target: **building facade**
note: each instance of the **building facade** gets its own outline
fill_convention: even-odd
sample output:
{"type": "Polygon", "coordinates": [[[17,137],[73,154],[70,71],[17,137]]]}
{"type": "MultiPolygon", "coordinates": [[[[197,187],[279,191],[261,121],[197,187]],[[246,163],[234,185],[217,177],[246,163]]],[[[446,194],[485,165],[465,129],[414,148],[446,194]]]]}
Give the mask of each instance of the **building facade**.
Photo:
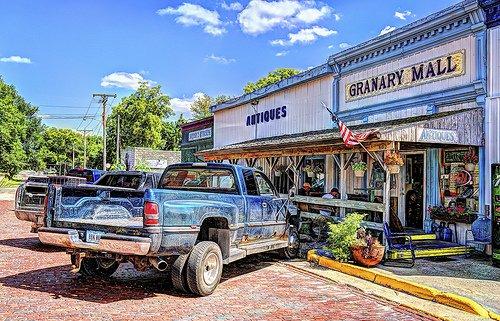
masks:
{"type": "Polygon", "coordinates": [[[197,120],[181,125],[182,140],[181,141],[181,162],[197,162],[201,160],[196,154],[197,152],[213,148],[213,128],[214,118],[213,116],[198,120],[197,120]]]}
{"type": "Polygon", "coordinates": [[[239,162],[260,167],[272,177],[283,193],[292,185],[300,186],[305,182],[310,183],[318,197],[334,186],[339,189],[343,200],[356,200],[380,213],[371,217],[377,228],[385,221],[394,226],[430,230],[431,218],[436,223],[451,223],[455,230],[454,241],[465,244],[473,221],[488,215],[490,202],[488,194],[488,167],[491,162],[498,162],[499,153],[499,100],[497,87],[499,65],[499,33],[487,19],[485,4],[475,0],[466,0],[408,25],[333,55],[324,64],[278,83],[212,107],[214,114],[214,148],[198,154],[208,160],[239,162]],[[327,109],[332,111],[355,132],[373,133],[363,146],[345,147],[327,109]],[[384,158],[395,151],[405,161],[398,174],[384,172],[384,158]],[[353,169],[360,162],[366,163],[366,169],[361,178],[353,169]]]}

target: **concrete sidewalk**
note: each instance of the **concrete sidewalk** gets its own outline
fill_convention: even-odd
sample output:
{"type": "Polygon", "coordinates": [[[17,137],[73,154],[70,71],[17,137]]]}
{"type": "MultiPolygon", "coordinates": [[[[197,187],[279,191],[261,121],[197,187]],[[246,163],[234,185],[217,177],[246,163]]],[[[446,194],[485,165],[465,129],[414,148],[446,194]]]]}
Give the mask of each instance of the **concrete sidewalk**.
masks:
{"type": "Polygon", "coordinates": [[[0,188],[0,200],[14,200],[16,191],[17,188],[13,187],[15,188],[0,188]]]}
{"type": "Polygon", "coordinates": [[[448,257],[450,258],[417,259],[414,268],[406,268],[383,265],[370,269],[394,276],[405,280],[418,283],[435,288],[442,291],[453,293],[470,298],[498,314],[500,314],[500,268],[493,267],[489,261],[482,258],[448,257]]]}

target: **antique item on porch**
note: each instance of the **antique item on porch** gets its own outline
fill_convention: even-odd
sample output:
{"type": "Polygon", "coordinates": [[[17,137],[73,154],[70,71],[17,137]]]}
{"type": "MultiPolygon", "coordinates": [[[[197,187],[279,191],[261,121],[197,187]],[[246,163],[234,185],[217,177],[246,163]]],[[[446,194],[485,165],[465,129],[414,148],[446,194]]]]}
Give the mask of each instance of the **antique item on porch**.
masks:
{"type": "Polygon", "coordinates": [[[365,215],[356,213],[352,213],[347,215],[343,221],[337,224],[327,223],[329,231],[328,234],[328,244],[327,248],[332,254],[335,259],[342,262],[348,261],[351,257],[351,252],[350,248],[357,242],[357,232],[365,215]]]}
{"type": "Polygon", "coordinates": [[[465,165],[465,169],[469,172],[473,172],[475,169],[477,162],[478,164],[479,159],[475,152],[473,148],[469,148],[469,149],[464,155],[463,161],[465,165]]]}
{"type": "Polygon", "coordinates": [[[367,169],[367,165],[366,163],[362,161],[358,161],[351,164],[352,170],[353,170],[356,177],[360,178],[364,177],[366,169],[367,169]]]}
{"type": "Polygon", "coordinates": [[[491,220],[488,218],[484,216],[480,216],[473,222],[471,227],[473,236],[475,241],[484,242],[490,242],[491,240],[492,233],[491,232],[491,220]]]}
{"type": "Polygon", "coordinates": [[[357,232],[357,239],[351,247],[351,253],[354,261],[357,263],[366,267],[372,267],[378,265],[382,260],[384,256],[385,251],[385,247],[379,243],[378,239],[361,227],[357,232]]]}
{"type": "Polygon", "coordinates": [[[385,157],[384,162],[387,166],[388,169],[391,174],[396,174],[400,172],[400,167],[404,165],[404,161],[400,154],[396,151],[387,151],[385,157]]]}
{"type": "Polygon", "coordinates": [[[468,208],[461,205],[458,205],[453,201],[446,207],[442,205],[435,206],[431,206],[427,209],[432,219],[439,220],[470,224],[476,219],[477,213],[468,208]]]}
{"type": "Polygon", "coordinates": [[[308,164],[303,167],[303,171],[307,174],[307,176],[311,178],[315,177],[314,166],[312,164],[308,164]]]}

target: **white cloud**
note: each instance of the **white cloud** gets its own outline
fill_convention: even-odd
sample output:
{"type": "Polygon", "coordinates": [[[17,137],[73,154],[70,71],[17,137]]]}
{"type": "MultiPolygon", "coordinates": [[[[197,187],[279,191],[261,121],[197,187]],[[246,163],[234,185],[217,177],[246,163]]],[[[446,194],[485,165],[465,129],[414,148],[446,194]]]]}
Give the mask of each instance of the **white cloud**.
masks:
{"type": "Polygon", "coordinates": [[[302,43],[302,44],[315,42],[319,37],[326,37],[337,34],[337,31],[328,29],[323,27],[316,26],[306,29],[302,29],[295,33],[288,33],[288,40],[278,39],[271,41],[271,45],[278,45],[280,46],[293,45],[296,43],[302,43]]]}
{"type": "Polygon", "coordinates": [[[314,0],[300,2],[297,0],[285,0],[273,1],[251,0],[244,10],[239,13],[238,18],[241,28],[245,33],[255,35],[261,34],[271,30],[276,27],[293,27],[299,25],[305,25],[313,23],[331,14],[332,8],[326,5],[322,6],[318,6],[314,0]]]}
{"type": "Polygon", "coordinates": [[[206,62],[212,61],[221,64],[228,64],[236,62],[236,59],[223,57],[224,56],[217,56],[212,53],[211,55],[205,57],[204,60],[206,62]]]}
{"type": "Polygon", "coordinates": [[[339,44],[339,48],[343,50],[348,48],[352,46],[348,43],[344,42],[343,42],[339,44]]]}
{"type": "Polygon", "coordinates": [[[332,49],[334,46],[335,45],[330,45],[329,44],[328,49],[332,49]]]}
{"type": "Polygon", "coordinates": [[[19,56],[12,56],[8,57],[4,57],[0,58],[0,62],[11,63],[30,64],[32,63],[30,58],[23,57],[19,56]]]}
{"type": "Polygon", "coordinates": [[[224,1],[221,3],[221,7],[226,10],[240,11],[243,10],[243,6],[239,2],[235,2],[228,4],[224,1]]]}
{"type": "Polygon", "coordinates": [[[401,11],[397,11],[394,13],[394,17],[395,17],[402,20],[406,20],[406,17],[411,16],[412,12],[408,10],[407,10],[400,12],[401,11]]]}
{"type": "Polygon", "coordinates": [[[276,57],[281,57],[286,55],[290,52],[288,51],[281,51],[276,53],[276,57]]]}
{"type": "Polygon", "coordinates": [[[101,81],[101,87],[116,87],[133,89],[135,90],[139,88],[141,82],[146,82],[150,86],[156,84],[153,81],[146,79],[139,73],[115,72],[110,74],[103,77],[101,81]]]}
{"type": "Polygon", "coordinates": [[[341,18],[342,17],[338,14],[333,14],[335,21],[339,21],[341,18]]]}
{"type": "Polygon", "coordinates": [[[176,114],[184,114],[187,118],[191,118],[191,113],[190,108],[192,103],[197,99],[204,96],[203,92],[198,92],[194,94],[193,93],[192,97],[174,98],[170,99],[170,104],[173,110],[176,114]]]}
{"type": "Polygon", "coordinates": [[[396,29],[396,27],[392,26],[387,26],[381,30],[379,34],[379,36],[389,33],[396,29]]]}
{"type": "Polygon", "coordinates": [[[185,3],[176,8],[170,7],[157,10],[157,14],[161,16],[166,15],[174,15],[178,17],[174,18],[176,22],[185,26],[204,26],[203,31],[214,36],[219,36],[226,32],[225,28],[221,26],[221,21],[217,12],[209,10],[199,5],[189,3],[185,3]]]}

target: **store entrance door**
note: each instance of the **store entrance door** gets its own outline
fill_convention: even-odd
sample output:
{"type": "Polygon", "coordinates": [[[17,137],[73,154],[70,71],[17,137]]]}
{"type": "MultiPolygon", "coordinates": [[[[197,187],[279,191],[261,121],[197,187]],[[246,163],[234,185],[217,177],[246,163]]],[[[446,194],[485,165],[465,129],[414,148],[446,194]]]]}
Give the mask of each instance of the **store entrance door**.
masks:
{"type": "Polygon", "coordinates": [[[402,190],[401,200],[402,208],[404,215],[404,226],[408,228],[419,229],[419,230],[423,229],[424,207],[425,185],[425,153],[419,153],[417,154],[406,154],[406,159],[404,167],[401,190],[402,190]]]}

